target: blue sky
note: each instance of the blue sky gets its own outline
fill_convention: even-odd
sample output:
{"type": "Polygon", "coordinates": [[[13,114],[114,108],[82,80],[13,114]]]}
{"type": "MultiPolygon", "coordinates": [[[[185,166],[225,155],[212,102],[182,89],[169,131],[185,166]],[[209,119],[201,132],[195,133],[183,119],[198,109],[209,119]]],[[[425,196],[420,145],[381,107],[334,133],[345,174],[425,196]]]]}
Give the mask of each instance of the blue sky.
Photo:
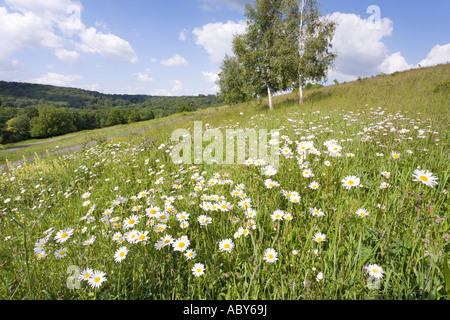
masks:
{"type": "MultiPolygon", "coordinates": [[[[110,0],[0,0],[0,80],[40,83],[75,87],[107,93],[163,95],[191,95],[216,93],[219,89],[214,82],[225,54],[230,52],[233,33],[243,32],[245,27],[244,0],[132,0],[128,1],[110,0]]],[[[339,23],[333,44],[338,54],[334,69],[329,72],[329,80],[350,81],[360,77],[405,70],[416,67],[433,65],[450,61],[450,25],[447,17],[450,12],[450,1],[444,0],[421,1],[353,0],[320,0],[322,13],[339,23]],[[375,14],[366,11],[371,4],[377,7],[375,14]]]]}

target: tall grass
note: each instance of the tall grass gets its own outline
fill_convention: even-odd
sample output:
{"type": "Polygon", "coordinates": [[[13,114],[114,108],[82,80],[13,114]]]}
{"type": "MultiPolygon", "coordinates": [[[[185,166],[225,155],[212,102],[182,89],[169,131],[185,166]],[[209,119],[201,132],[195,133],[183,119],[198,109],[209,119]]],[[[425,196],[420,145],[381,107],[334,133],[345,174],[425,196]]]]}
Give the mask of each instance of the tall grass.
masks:
{"type": "Polygon", "coordinates": [[[265,101],[249,102],[184,121],[150,129],[142,133],[114,139],[73,153],[41,159],[4,172],[0,180],[1,200],[3,205],[0,233],[0,298],[5,299],[349,299],[447,299],[450,291],[448,273],[449,228],[448,93],[445,84],[450,73],[450,64],[388,75],[307,91],[305,104],[299,107],[294,94],[275,97],[275,111],[269,112],[265,101]],[[194,121],[202,121],[203,128],[234,129],[232,128],[280,129],[280,147],[287,146],[293,151],[293,157],[280,156],[279,172],[269,178],[255,165],[175,164],[170,157],[171,133],[178,128],[194,128],[194,121]],[[174,196],[173,209],[190,214],[189,227],[182,229],[174,213],[165,212],[170,216],[164,233],[153,231],[158,219],[147,217],[145,209],[154,204],[164,210],[167,198],[174,196]],[[80,281],[80,289],[72,289],[68,282],[78,275],[70,266],[104,271],[107,279],[99,288],[93,289],[86,281],[80,281]],[[177,239],[186,235],[197,257],[190,260],[170,245],[158,250],[154,245],[165,234],[177,239]],[[123,234],[130,230],[148,231],[146,243],[114,242],[113,234],[119,231],[123,234]],[[206,211],[199,206],[212,195],[221,196],[234,207],[228,211],[206,211]],[[419,167],[430,171],[439,179],[433,188],[412,179],[413,171],[419,167]],[[310,140],[318,152],[310,152],[299,164],[296,144],[310,140]],[[193,175],[204,176],[204,185],[216,176],[233,184],[217,183],[195,193],[198,180],[193,175]],[[256,213],[253,226],[239,203],[244,198],[249,198],[256,213]],[[122,226],[116,230],[113,223],[103,223],[104,210],[112,207],[122,226]],[[361,186],[346,190],[340,180],[352,174],[361,179],[361,186]],[[380,280],[373,279],[364,267],[375,264],[383,268],[384,274],[380,280]],[[74,232],[65,243],[57,243],[54,238],[58,231],[72,227],[74,232]],[[343,148],[340,156],[331,156],[324,144],[332,139],[343,148]],[[32,245],[49,235],[44,247],[47,256],[39,259],[32,245]],[[293,220],[273,220],[270,215],[277,209],[292,214],[293,220]],[[278,260],[270,264],[263,259],[267,248],[273,248],[278,254],[278,260]],[[231,238],[235,247],[229,252],[219,251],[219,241],[231,238]],[[122,262],[115,262],[114,253],[123,245],[130,251],[122,262]],[[135,213],[141,221],[131,229],[122,228],[127,219],[135,213]],[[206,272],[198,278],[190,271],[195,263],[204,263],[206,272]],[[300,202],[292,203],[283,191],[300,193],[300,202]],[[233,197],[230,193],[243,183],[244,197],[233,197]],[[201,215],[212,217],[211,224],[201,225],[196,219],[201,215]],[[264,184],[267,178],[277,181],[280,186],[270,189],[264,184]],[[316,242],[313,238],[318,231],[326,235],[326,241],[316,242]],[[67,255],[58,259],[54,254],[60,248],[67,248],[67,255]],[[323,210],[324,216],[313,216],[309,210],[314,207],[323,210]],[[240,227],[248,229],[248,235],[234,236],[240,227]],[[305,166],[315,175],[308,178],[302,175],[305,166]],[[120,196],[128,198],[126,202],[117,205],[113,202],[120,196]],[[361,207],[369,214],[362,218],[355,213],[361,207]],[[320,184],[316,191],[308,186],[313,180],[320,184]],[[96,237],[92,245],[82,245],[92,236],[96,237]],[[402,154],[397,160],[390,155],[393,151],[402,154]],[[381,183],[390,183],[390,188],[380,189],[381,183]],[[164,177],[164,183],[156,184],[159,177],[164,177]],[[382,176],[381,171],[388,171],[390,176],[382,176]],[[95,203],[92,214],[86,215],[95,203]],[[147,195],[139,197],[145,189],[147,195]],[[240,219],[235,224],[232,217],[240,219]]]}

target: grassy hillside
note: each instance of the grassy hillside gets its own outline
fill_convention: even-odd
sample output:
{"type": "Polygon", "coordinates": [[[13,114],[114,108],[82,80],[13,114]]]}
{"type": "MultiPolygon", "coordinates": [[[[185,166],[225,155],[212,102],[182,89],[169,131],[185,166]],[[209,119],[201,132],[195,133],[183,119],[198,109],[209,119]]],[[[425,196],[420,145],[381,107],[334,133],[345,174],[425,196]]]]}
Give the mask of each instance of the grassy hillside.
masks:
{"type": "Polygon", "coordinates": [[[450,68],[450,64],[375,77],[307,91],[304,105],[298,106],[295,93],[274,97],[275,110],[269,111],[265,100],[231,106],[212,113],[197,113],[195,117],[147,129],[143,133],[120,137],[71,153],[39,159],[4,172],[0,179],[0,200],[3,204],[0,226],[1,299],[153,299],[157,300],[230,299],[342,299],[355,300],[378,299],[445,300],[450,297],[448,260],[450,251],[449,182],[449,141],[448,124],[450,68]],[[268,168],[269,158],[249,158],[249,148],[234,146],[235,153],[245,152],[249,164],[175,163],[172,158],[180,145],[170,138],[178,128],[194,140],[195,121],[200,121],[203,133],[214,133],[216,140],[204,140],[201,146],[226,146],[226,129],[275,129],[280,133],[268,137],[270,143],[277,143],[278,161],[268,168]]]}

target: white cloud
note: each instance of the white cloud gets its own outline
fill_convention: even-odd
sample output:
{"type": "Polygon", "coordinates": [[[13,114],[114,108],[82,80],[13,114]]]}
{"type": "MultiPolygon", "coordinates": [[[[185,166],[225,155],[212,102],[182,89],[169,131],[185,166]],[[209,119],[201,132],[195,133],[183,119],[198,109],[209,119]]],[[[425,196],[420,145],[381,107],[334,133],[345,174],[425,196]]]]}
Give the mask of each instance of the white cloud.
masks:
{"type": "Polygon", "coordinates": [[[33,79],[29,82],[33,83],[44,84],[59,86],[68,87],[72,87],[74,86],[76,81],[82,79],[83,77],[79,75],[67,75],[59,74],[51,72],[48,72],[47,74],[41,77],[34,79],[33,79]]]}
{"type": "Polygon", "coordinates": [[[226,54],[232,55],[232,41],[235,35],[245,32],[246,28],[246,22],[244,20],[237,22],[229,21],[225,23],[217,22],[219,23],[211,23],[204,25],[200,28],[194,28],[193,33],[196,37],[196,44],[203,47],[210,56],[211,62],[214,65],[220,65],[226,54]]]}
{"type": "Polygon", "coordinates": [[[98,53],[102,56],[113,60],[134,63],[138,62],[138,57],[129,43],[129,42],[113,34],[105,34],[96,30],[95,28],[91,27],[78,34],[82,40],[82,44],[78,47],[82,50],[89,53],[98,53]]]}
{"type": "Polygon", "coordinates": [[[179,36],[179,40],[182,41],[186,41],[187,39],[187,31],[188,31],[187,29],[183,29],[180,33],[179,36]]]}
{"type": "Polygon", "coordinates": [[[0,59],[10,59],[15,52],[28,48],[46,47],[55,48],[61,46],[61,38],[53,33],[50,22],[44,20],[44,18],[37,15],[32,12],[22,13],[15,12],[11,13],[4,7],[0,7],[0,59]]]}
{"type": "Polygon", "coordinates": [[[79,61],[80,56],[78,52],[74,51],[69,51],[65,49],[56,49],[55,51],[55,55],[56,55],[59,60],[60,58],[60,60],[70,64],[73,64],[79,61]]]}
{"type": "Polygon", "coordinates": [[[385,58],[381,64],[380,63],[379,69],[384,73],[389,74],[398,71],[402,71],[410,69],[414,67],[414,66],[407,63],[406,59],[402,56],[400,52],[397,52],[385,58]]]}
{"type": "Polygon", "coordinates": [[[152,82],[155,80],[148,74],[151,72],[147,69],[146,68],[146,73],[142,73],[140,72],[132,74],[132,76],[135,76],[139,81],[144,83],[145,82],[152,82]]]}
{"type": "Polygon", "coordinates": [[[179,80],[174,80],[169,83],[172,85],[172,86],[170,90],[164,89],[157,89],[153,90],[150,94],[156,96],[173,96],[178,95],[182,92],[183,88],[183,83],[179,80]]]}
{"type": "Polygon", "coordinates": [[[211,83],[215,83],[218,79],[218,73],[212,72],[202,72],[202,74],[207,82],[211,83]]]}
{"type": "Polygon", "coordinates": [[[173,86],[171,90],[171,92],[175,94],[175,93],[179,93],[183,88],[183,85],[181,81],[179,80],[174,80],[172,81],[171,82],[171,83],[173,86]]]}
{"type": "Polygon", "coordinates": [[[332,43],[334,49],[337,53],[337,57],[335,61],[335,69],[329,73],[329,79],[337,78],[341,81],[349,81],[354,80],[358,77],[372,76],[381,73],[390,73],[409,69],[414,66],[409,64],[399,51],[389,55],[389,49],[383,41],[384,38],[391,36],[393,29],[393,22],[387,18],[380,19],[376,24],[355,14],[348,14],[337,12],[327,16],[338,23],[332,43]]]}
{"type": "Polygon", "coordinates": [[[445,63],[450,62],[450,43],[449,43],[445,45],[436,45],[431,49],[426,58],[419,62],[419,64],[423,67],[433,66],[436,65],[445,63]]]}
{"type": "Polygon", "coordinates": [[[60,50],[54,53],[60,60],[72,62],[79,58],[75,52],[63,49],[65,44],[74,43],[85,52],[98,53],[106,58],[133,63],[137,62],[137,55],[127,41],[113,34],[100,32],[93,28],[86,28],[81,19],[82,6],[79,1],[71,0],[43,0],[39,1],[19,0],[4,0],[4,7],[0,7],[0,60],[7,60],[12,58],[15,53],[28,48],[50,48],[60,50]]]}
{"type": "Polygon", "coordinates": [[[338,23],[332,43],[333,49],[337,51],[338,56],[335,63],[338,72],[349,75],[364,76],[371,75],[377,72],[380,65],[387,56],[388,52],[387,46],[381,41],[383,38],[391,35],[393,30],[393,22],[387,18],[383,18],[377,26],[365,19],[361,19],[360,16],[353,14],[347,14],[336,12],[328,16],[338,23]]]}
{"type": "Polygon", "coordinates": [[[165,66],[170,66],[187,65],[188,63],[188,61],[184,58],[178,54],[175,54],[173,57],[166,60],[161,61],[161,64],[165,66]]]}

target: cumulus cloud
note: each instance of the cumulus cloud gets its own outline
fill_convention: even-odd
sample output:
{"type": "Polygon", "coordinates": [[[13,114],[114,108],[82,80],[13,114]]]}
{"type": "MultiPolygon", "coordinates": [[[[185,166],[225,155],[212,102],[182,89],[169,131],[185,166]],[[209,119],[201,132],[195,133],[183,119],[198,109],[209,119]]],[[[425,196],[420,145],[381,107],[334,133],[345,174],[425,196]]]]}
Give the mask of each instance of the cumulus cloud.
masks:
{"type": "Polygon", "coordinates": [[[212,72],[207,72],[203,71],[202,74],[207,82],[210,83],[215,83],[218,79],[218,73],[212,72]]]}
{"type": "Polygon", "coordinates": [[[97,53],[106,58],[112,59],[113,60],[134,63],[138,62],[138,57],[129,43],[129,42],[113,34],[106,34],[99,31],[92,27],[90,27],[79,34],[79,35],[83,43],[78,46],[82,50],[89,53],[97,53]]]}
{"type": "Polygon", "coordinates": [[[151,92],[151,95],[158,96],[173,96],[178,95],[182,92],[183,88],[183,83],[179,80],[174,80],[169,83],[172,85],[172,86],[170,90],[164,89],[156,89],[151,92]]]}
{"type": "Polygon", "coordinates": [[[180,33],[179,36],[179,40],[182,41],[186,41],[187,39],[187,29],[183,29],[180,33]]]}
{"type": "Polygon", "coordinates": [[[132,74],[132,76],[136,77],[139,81],[144,83],[145,82],[152,82],[155,80],[149,75],[150,71],[151,70],[146,69],[145,71],[147,72],[143,73],[140,72],[132,74]]]}
{"type": "Polygon", "coordinates": [[[368,19],[362,19],[359,15],[336,12],[327,16],[338,23],[332,43],[334,49],[338,55],[335,61],[335,70],[329,73],[329,78],[337,78],[343,81],[349,81],[354,80],[358,77],[372,76],[381,73],[390,73],[409,69],[414,66],[408,63],[399,51],[389,55],[389,50],[385,43],[383,42],[384,38],[391,36],[393,31],[393,21],[388,18],[383,18],[375,23],[368,19]]]}
{"type": "Polygon", "coordinates": [[[188,63],[188,61],[184,58],[178,54],[175,54],[173,57],[166,60],[161,61],[161,64],[164,66],[168,66],[168,67],[172,66],[187,65],[188,63]]]}
{"type": "Polygon", "coordinates": [[[67,43],[75,43],[77,48],[85,52],[101,54],[105,58],[133,63],[137,62],[137,56],[130,44],[125,40],[113,34],[101,32],[92,27],[88,29],[81,21],[82,4],[78,1],[72,0],[43,0],[39,1],[19,0],[4,0],[4,7],[0,7],[0,60],[10,60],[15,53],[28,48],[38,48],[42,47],[56,49],[55,54],[60,60],[72,63],[80,57],[78,53],[64,48],[67,43]]]}
{"type": "Polygon", "coordinates": [[[30,80],[31,83],[45,84],[59,86],[67,87],[71,87],[75,86],[75,82],[83,78],[82,76],[78,75],[67,75],[59,74],[51,72],[48,72],[47,74],[41,77],[34,79],[30,80]]]}
{"type": "Polygon", "coordinates": [[[425,67],[432,66],[436,65],[450,62],[450,43],[449,43],[445,45],[436,45],[431,49],[426,58],[419,62],[420,66],[425,67]]]}
{"type": "Polygon", "coordinates": [[[380,65],[379,68],[381,72],[389,74],[398,71],[402,71],[410,69],[414,67],[414,66],[408,63],[407,62],[405,58],[401,55],[401,52],[395,52],[395,53],[386,57],[380,65]]]}
{"type": "Polygon", "coordinates": [[[67,63],[72,64],[77,63],[80,57],[80,56],[78,52],[74,51],[69,51],[65,49],[56,49],[55,51],[55,55],[56,55],[58,59],[67,63]]]}
{"type": "Polygon", "coordinates": [[[194,28],[193,33],[196,37],[196,44],[204,48],[206,52],[210,55],[210,60],[213,65],[220,65],[226,54],[232,55],[232,40],[236,34],[240,34],[246,31],[246,24],[245,20],[237,22],[229,21],[225,23],[220,22],[216,23],[211,23],[204,25],[200,28],[194,28]]]}

